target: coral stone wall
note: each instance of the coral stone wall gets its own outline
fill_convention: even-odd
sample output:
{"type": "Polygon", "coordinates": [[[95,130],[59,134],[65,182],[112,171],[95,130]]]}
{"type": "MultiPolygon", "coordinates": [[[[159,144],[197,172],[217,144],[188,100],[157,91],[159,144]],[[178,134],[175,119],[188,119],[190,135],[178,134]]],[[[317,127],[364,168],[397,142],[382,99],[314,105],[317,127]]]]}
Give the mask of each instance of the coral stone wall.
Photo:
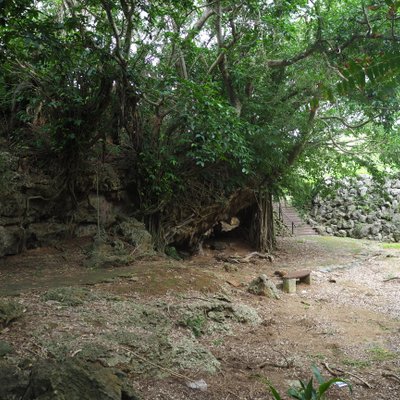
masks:
{"type": "Polygon", "coordinates": [[[343,237],[364,238],[381,241],[400,242],[400,178],[387,178],[383,183],[375,182],[371,176],[361,175],[356,178],[341,181],[338,189],[332,194],[325,197],[318,196],[314,199],[309,221],[321,233],[343,237]]]}

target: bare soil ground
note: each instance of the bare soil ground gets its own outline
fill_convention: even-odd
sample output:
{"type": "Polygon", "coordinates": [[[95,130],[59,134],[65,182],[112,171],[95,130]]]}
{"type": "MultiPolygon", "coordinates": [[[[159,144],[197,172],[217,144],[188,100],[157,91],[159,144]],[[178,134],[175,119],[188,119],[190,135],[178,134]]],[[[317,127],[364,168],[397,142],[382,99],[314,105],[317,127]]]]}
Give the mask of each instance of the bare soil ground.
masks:
{"type": "Polygon", "coordinates": [[[206,250],[203,255],[182,261],[160,258],[139,261],[127,267],[91,270],[82,267],[86,242],[66,242],[57,248],[32,250],[22,255],[4,259],[0,264],[0,298],[14,299],[25,307],[25,315],[0,332],[0,339],[14,346],[14,352],[6,357],[22,359],[54,357],[83,357],[123,371],[131,384],[144,399],[261,400],[272,399],[267,385],[270,381],[285,398],[285,391],[299,379],[308,380],[311,376],[311,366],[315,363],[326,378],[332,377],[326,367],[342,369],[341,375],[354,386],[352,395],[347,388],[333,387],[327,399],[400,399],[400,341],[400,278],[400,249],[388,249],[377,243],[341,238],[305,236],[279,239],[273,262],[253,259],[250,263],[234,264],[218,261],[216,255],[245,255],[253,251],[237,239],[226,239],[226,249],[221,252],[206,250]],[[262,273],[268,275],[279,287],[280,278],[274,275],[274,271],[293,271],[306,268],[312,270],[312,286],[298,284],[296,295],[281,293],[279,301],[247,293],[249,282],[262,273]],[[204,379],[208,386],[206,392],[187,388],[186,381],[204,379]],[[71,286],[80,290],[60,295],[56,288],[71,286]]]}

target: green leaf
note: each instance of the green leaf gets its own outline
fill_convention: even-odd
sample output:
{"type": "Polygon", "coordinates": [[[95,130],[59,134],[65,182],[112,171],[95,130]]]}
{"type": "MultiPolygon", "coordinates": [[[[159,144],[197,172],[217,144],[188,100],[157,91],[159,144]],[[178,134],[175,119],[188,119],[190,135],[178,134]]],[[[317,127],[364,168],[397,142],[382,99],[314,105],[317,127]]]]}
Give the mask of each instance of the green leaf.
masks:
{"type": "Polygon", "coordinates": [[[366,74],[371,82],[374,82],[375,78],[375,76],[373,72],[372,68],[368,68],[365,70],[366,74]]]}
{"type": "Polygon", "coordinates": [[[327,99],[332,103],[336,102],[335,101],[335,98],[333,92],[331,88],[326,88],[326,93],[325,91],[327,99]]]}
{"type": "Polygon", "coordinates": [[[358,64],[351,60],[349,62],[349,70],[352,75],[356,74],[362,69],[358,64]]]}
{"type": "Polygon", "coordinates": [[[344,382],[348,384],[348,387],[351,394],[352,392],[352,386],[348,383],[342,379],[338,378],[333,378],[329,380],[320,385],[318,389],[318,393],[321,398],[323,395],[334,383],[339,382],[344,382]]]}
{"type": "Polygon", "coordinates": [[[319,106],[319,99],[315,97],[310,101],[310,105],[312,109],[317,109],[319,106]]]}
{"type": "Polygon", "coordinates": [[[322,376],[319,370],[315,364],[313,364],[311,368],[315,377],[316,378],[318,383],[321,384],[325,382],[325,380],[322,376]]]}
{"type": "Polygon", "coordinates": [[[365,74],[363,70],[361,70],[355,75],[355,79],[357,83],[359,86],[364,87],[365,85],[365,74]]]}
{"type": "Polygon", "coordinates": [[[269,385],[270,390],[275,400],[282,400],[281,396],[279,394],[275,388],[271,385],[269,385]]]}
{"type": "Polygon", "coordinates": [[[350,77],[348,81],[347,81],[345,85],[347,93],[348,92],[349,92],[353,90],[356,86],[356,82],[354,78],[355,77],[350,77]]]}
{"type": "Polygon", "coordinates": [[[305,390],[304,396],[305,400],[311,400],[315,397],[312,395],[316,392],[315,391],[313,387],[313,378],[311,378],[305,390]]]}
{"type": "Polygon", "coordinates": [[[288,395],[295,399],[300,400],[304,400],[305,398],[299,391],[293,388],[290,388],[287,393],[288,393],[288,395]]]}

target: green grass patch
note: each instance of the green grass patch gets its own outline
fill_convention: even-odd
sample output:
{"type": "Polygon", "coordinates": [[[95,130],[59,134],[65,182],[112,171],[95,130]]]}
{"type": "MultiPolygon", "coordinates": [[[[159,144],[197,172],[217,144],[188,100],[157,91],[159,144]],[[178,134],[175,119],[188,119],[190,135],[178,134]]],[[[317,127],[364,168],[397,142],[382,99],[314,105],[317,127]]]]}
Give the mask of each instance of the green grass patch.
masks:
{"type": "Polygon", "coordinates": [[[332,251],[338,251],[343,254],[344,253],[359,254],[363,249],[364,241],[358,239],[348,238],[341,238],[333,236],[311,236],[305,240],[314,242],[322,246],[325,250],[332,251]]]}
{"type": "Polygon", "coordinates": [[[93,300],[96,296],[86,288],[76,287],[63,287],[51,289],[46,292],[41,296],[44,301],[56,301],[66,306],[75,306],[82,305],[86,301],[93,300]]]}
{"type": "Polygon", "coordinates": [[[193,333],[196,338],[200,337],[204,332],[204,330],[207,320],[206,322],[206,317],[203,315],[196,315],[189,317],[184,321],[183,321],[182,325],[187,327],[191,329],[193,333]]]}
{"type": "Polygon", "coordinates": [[[371,356],[370,360],[374,361],[387,361],[392,360],[397,357],[396,353],[379,346],[375,346],[368,350],[371,356]]]}
{"type": "Polygon", "coordinates": [[[382,246],[382,248],[387,249],[396,249],[400,250],[400,243],[383,243],[382,246]]]}
{"type": "Polygon", "coordinates": [[[370,366],[371,364],[371,362],[367,360],[350,359],[346,359],[341,362],[344,364],[344,365],[356,368],[365,368],[370,366]]]}

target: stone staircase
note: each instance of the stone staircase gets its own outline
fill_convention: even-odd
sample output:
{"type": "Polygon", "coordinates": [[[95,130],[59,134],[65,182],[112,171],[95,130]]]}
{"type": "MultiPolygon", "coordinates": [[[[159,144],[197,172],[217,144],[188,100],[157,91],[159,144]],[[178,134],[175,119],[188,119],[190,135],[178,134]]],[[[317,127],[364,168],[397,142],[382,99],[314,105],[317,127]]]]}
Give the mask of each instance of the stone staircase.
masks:
{"type": "Polygon", "coordinates": [[[296,236],[307,235],[318,235],[317,231],[301,218],[299,214],[295,208],[289,205],[283,200],[280,204],[280,214],[279,211],[279,203],[274,203],[274,209],[281,218],[282,222],[286,225],[288,229],[292,234],[296,236]]]}

